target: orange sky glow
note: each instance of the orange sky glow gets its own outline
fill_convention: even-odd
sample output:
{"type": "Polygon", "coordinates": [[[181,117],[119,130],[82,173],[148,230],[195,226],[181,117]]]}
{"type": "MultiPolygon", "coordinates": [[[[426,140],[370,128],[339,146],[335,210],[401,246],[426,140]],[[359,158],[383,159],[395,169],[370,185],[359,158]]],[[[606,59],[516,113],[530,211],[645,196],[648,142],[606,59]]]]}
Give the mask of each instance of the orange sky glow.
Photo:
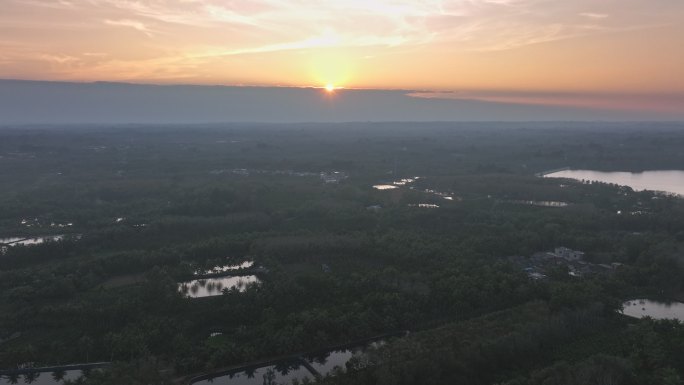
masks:
{"type": "Polygon", "coordinates": [[[677,112],[684,111],[684,0],[348,0],[3,0],[0,15],[0,78],[69,81],[117,81],[164,84],[202,84],[399,89],[412,90],[417,97],[466,98],[504,102],[677,112]]]}

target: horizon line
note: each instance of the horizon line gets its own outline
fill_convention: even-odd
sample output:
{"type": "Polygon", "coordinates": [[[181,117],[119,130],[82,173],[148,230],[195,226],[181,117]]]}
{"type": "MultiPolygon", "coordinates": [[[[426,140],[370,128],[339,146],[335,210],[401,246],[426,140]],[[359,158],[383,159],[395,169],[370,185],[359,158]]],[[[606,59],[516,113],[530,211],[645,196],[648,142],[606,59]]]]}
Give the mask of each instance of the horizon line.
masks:
{"type": "MultiPolygon", "coordinates": [[[[684,93],[664,92],[600,92],[585,90],[571,90],[567,91],[561,90],[494,88],[406,88],[338,86],[334,84],[334,90],[363,91],[382,91],[416,93],[452,94],[465,93],[484,93],[491,92],[495,93],[528,94],[555,96],[561,95],[566,96],[585,96],[589,95],[596,96],[656,96],[684,97],[684,93]]],[[[105,84],[140,86],[169,87],[214,87],[237,88],[269,88],[325,90],[327,85],[302,85],[268,84],[220,83],[209,84],[201,83],[172,83],[120,80],[62,80],[42,79],[10,78],[0,77],[0,81],[46,83],[90,85],[105,84]]],[[[473,95],[463,95],[463,99],[471,99],[473,95]]],[[[447,99],[437,97],[434,99],[447,99]]]]}

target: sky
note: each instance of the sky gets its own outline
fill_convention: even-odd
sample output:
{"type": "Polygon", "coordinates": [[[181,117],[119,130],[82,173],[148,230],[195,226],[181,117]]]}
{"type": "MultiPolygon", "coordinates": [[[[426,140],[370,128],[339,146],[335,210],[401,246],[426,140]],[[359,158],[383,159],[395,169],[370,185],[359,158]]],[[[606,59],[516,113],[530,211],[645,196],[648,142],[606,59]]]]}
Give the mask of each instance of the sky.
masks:
{"type": "Polygon", "coordinates": [[[655,113],[667,119],[684,119],[684,0],[352,0],[346,1],[304,0],[1,0],[0,23],[0,78],[80,82],[109,81],[151,84],[177,84],[310,87],[330,85],[340,88],[404,90],[411,98],[449,100],[474,100],[486,102],[655,113]]]}

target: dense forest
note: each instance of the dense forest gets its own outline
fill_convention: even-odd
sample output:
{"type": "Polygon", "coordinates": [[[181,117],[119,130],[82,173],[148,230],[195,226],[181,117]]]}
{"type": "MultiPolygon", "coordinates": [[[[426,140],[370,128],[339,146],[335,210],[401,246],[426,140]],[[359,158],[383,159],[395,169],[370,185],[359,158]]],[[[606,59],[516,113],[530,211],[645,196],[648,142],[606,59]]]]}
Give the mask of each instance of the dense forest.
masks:
{"type": "MultiPolygon", "coordinates": [[[[185,384],[194,376],[247,363],[313,351],[389,333],[401,334],[317,382],[323,384],[683,384],[684,326],[677,321],[629,318],[619,313],[624,301],[633,298],[684,299],[684,200],[677,196],[602,183],[540,177],[538,173],[563,167],[609,171],[684,170],[684,125],[661,123],[424,123],[281,125],[0,127],[0,243],[6,244],[0,254],[0,369],[106,361],[113,364],[74,382],[92,384],[185,384]],[[215,288],[219,295],[192,298],[178,284],[202,280],[193,293],[209,289],[201,278],[231,275],[211,268],[246,263],[250,266],[233,274],[254,276],[254,283],[215,288]],[[529,274],[534,257],[562,246],[583,252],[588,273],[577,276],[567,264],[543,265],[544,277],[529,274]]],[[[13,376],[8,383],[32,382],[29,377],[13,376]]]]}

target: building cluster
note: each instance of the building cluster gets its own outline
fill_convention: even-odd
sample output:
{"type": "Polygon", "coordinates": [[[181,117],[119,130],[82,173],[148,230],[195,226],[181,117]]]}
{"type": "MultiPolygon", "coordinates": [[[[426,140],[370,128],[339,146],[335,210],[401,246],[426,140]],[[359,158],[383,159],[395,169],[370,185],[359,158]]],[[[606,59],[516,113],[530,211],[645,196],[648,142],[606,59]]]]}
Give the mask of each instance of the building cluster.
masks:
{"type": "Polygon", "coordinates": [[[600,274],[613,274],[622,264],[618,263],[604,264],[596,264],[586,261],[584,252],[570,249],[565,247],[557,247],[551,252],[538,252],[529,257],[519,256],[514,256],[508,257],[509,261],[521,267],[531,279],[538,280],[546,279],[550,270],[562,266],[567,267],[569,275],[573,277],[585,277],[600,274]]]}

